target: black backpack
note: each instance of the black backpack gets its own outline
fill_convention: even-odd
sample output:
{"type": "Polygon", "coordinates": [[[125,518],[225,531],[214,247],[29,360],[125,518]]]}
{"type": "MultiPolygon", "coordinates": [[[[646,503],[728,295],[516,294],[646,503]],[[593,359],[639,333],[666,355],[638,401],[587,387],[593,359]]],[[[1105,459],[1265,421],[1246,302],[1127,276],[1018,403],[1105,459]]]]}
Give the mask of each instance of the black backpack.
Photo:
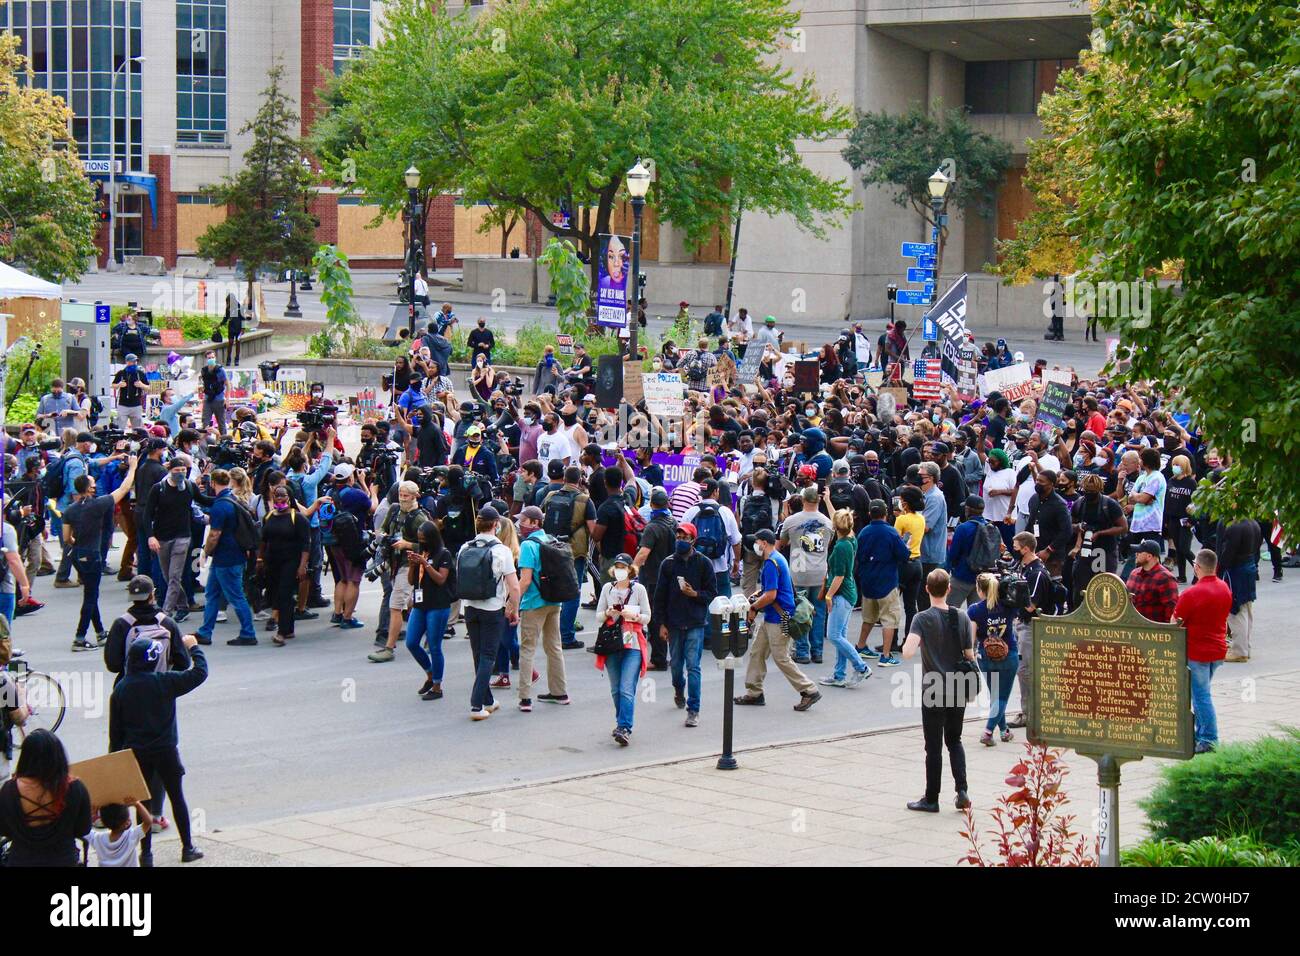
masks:
{"type": "Polygon", "coordinates": [[[231,502],[235,509],[236,520],[234,533],[237,544],[243,551],[256,551],[260,545],[260,530],[258,522],[250,509],[232,495],[231,502]]]}
{"type": "Polygon", "coordinates": [[[493,542],[482,540],[472,540],[460,549],[456,564],[457,592],[459,599],[472,600],[487,600],[495,597],[497,593],[497,580],[493,568],[492,550],[496,546],[493,542]]]}
{"type": "Polygon", "coordinates": [[[345,510],[336,511],[331,527],[334,544],[353,565],[361,562],[363,555],[363,543],[361,529],[355,514],[345,510]]]}
{"type": "Polygon", "coordinates": [[[978,524],[967,561],[972,570],[978,572],[995,570],[1002,545],[1002,538],[996,525],[986,521],[978,524]]]}
{"type": "Polygon", "coordinates": [[[836,510],[853,509],[853,494],[854,484],[851,480],[841,478],[832,480],[829,484],[829,492],[832,507],[836,510]]]}
{"type": "Polygon", "coordinates": [[[537,574],[537,588],[542,599],[548,603],[559,604],[575,599],[579,596],[580,588],[572,553],[568,545],[554,538],[535,541],[539,549],[540,569],[537,574]]]}
{"type": "Polygon", "coordinates": [[[767,494],[751,494],[745,498],[742,504],[741,519],[742,545],[747,549],[752,549],[755,539],[755,534],[760,530],[775,530],[772,509],[772,500],[767,494]]]}
{"type": "Polygon", "coordinates": [[[576,491],[559,490],[548,496],[542,528],[547,535],[567,541],[573,533],[573,517],[578,496],[576,491]]]}
{"type": "Polygon", "coordinates": [[[84,457],[78,452],[69,452],[52,461],[47,465],[45,473],[41,478],[41,489],[47,500],[54,501],[62,497],[65,491],[64,470],[68,461],[75,457],[85,463],[84,457]]]}

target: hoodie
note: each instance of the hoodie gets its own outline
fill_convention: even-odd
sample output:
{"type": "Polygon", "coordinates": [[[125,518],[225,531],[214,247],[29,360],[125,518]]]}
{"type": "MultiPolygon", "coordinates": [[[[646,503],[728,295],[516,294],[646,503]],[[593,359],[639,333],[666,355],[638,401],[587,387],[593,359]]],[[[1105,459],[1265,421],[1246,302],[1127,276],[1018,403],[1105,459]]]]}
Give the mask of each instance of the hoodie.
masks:
{"type": "Polygon", "coordinates": [[[826,445],[826,435],[820,428],[810,427],[801,432],[803,450],[796,460],[796,466],[804,461],[817,467],[817,479],[822,482],[830,477],[833,466],[833,461],[830,455],[825,451],[826,445]]]}
{"type": "Polygon", "coordinates": [[[192,691],[208,678],[208,667],[202,649],[196,646],[190,652],[190,666],[187,670],[152,671],[156,662],[149,657],[158,653],[153,643],[146,638],[137,638],[127,650],[125,675],[112,690],[109,711],[109,752],[129,749],[144,753],[164,753],[177,747],[178,737],[175,702],[177,698],[192,691]]]}

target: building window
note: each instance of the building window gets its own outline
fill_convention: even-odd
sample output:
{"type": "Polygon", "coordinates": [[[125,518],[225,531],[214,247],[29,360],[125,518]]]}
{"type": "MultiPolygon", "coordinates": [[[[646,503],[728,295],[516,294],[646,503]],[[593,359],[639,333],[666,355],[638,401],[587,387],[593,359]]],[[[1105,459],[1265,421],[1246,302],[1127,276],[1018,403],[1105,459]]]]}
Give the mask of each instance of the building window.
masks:
{"type": "Polygon", "coordinates": [[[1054,90],[1057,75],[1062,71],[1077,68],[1077,60],[1031,60],[970,62],[966,64],[966,104],[973,114],[1035,114],[1041,96],[1054,90]]]}
{"type": "Polygon", "coordinates": [[[224,145],[227,140],[227,74],[226,69],[227,13],[225,0],[179,0],[176,4],[176,77],[177,85],[176,134],[178,143],[213,144],[224,145]]]}
{"type": "MultiPolygon", "coordinates": [[[[140,22],[142,0],[16,0],[0,7],[0,29],[17,36],[32,73],[30,83],[65,100],[74,114],[70,130],[82,158],[107,159],[111,154],[128,169],[142,169],[141,65],[128,60],[142,54],[140,22]]],[[[26,85],[29,77],[20,74],[17,82],[26,85]]]]}
{"type": "Polygon", "coordinates": [[[346,67],[349,61],[359,55],[361,51],[370,45],[371,21],[371,0],[334,0],[333,6],[334,26],[334,47],[333,56],[335,73],[340,74],[346,67]]]}

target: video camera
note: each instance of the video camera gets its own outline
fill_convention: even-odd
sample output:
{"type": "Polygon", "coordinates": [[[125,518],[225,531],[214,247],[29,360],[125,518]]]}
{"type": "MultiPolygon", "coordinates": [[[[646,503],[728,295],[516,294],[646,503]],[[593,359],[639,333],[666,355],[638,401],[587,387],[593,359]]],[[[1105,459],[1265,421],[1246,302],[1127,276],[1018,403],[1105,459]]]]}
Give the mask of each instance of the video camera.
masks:
{"type": "Polygon", "coordinates": [[[336,405],[329,401],[325,401],[313,408],[308,408],[298,412],[297,417],[300,427],[304,430],[320,434],[324,433],[326,429],[336,425],[338,409],[336,405]]]}
{"type": "Polygon", "coordinates": [[[225,438],[212,452],[210,457],[215,467],[228,469],[234,467],[247,468],[250,460],[253,442],[249,440],[237,441],[231,438],[225,438]]]}
{"type": "Polygon", "coordinates": [[[129,432],[116,428],[109,427],[99,431],[92,432],[93,439],[99,451],[112,453],[117,450],[116,446],[121,443],[128,443],[126,450],[134,454],[140,452],[139,432],[135,431],[129,432]]]}
{"type": "Polygon", "coordinates": [[[394,555],[393,546],[398,537],[391,535],[376,534],[370,540],[365,547],[366,565],[362,575],[369,581],[373,582],[381,576],[383,568],[391,565],[394,555]]]}
{"type": "Polygon", "coordinates": [[[998,587],[998,601],[1005,607],[1012,610],[1023,610],[1029,606],[1031,595],[1029,583],[1023,572],[1023,566],[1012,557],[1002,558],[999,564],[998,587]]]}

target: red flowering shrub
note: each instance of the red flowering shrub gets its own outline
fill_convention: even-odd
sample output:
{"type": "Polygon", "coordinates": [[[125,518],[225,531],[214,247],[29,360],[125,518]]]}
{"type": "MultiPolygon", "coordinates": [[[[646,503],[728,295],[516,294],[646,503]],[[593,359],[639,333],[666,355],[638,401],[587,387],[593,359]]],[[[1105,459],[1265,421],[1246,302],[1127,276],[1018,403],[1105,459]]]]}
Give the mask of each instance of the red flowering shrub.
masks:
{"type": "Polygon", "coordinates": [[[1061,759],[1062,751],[1026,743],[1026,756],[1012,768],[1006,782],[1014,791],[1001,797],[991,814],[995,827],[987,832],[995,838],[997,859],[986,860],[978,838],[974,810],[966,809],[966,828],[961,835],[970,841],[971,851],[958,861],[977,866],[1034,867],[1097,866],[1097,846],[1095,838],[1091,840],[1071,829],[1076,816],[1062,812],[1070,800],[1062,788],[1062,781],[1069,771],[1061,759]]]}

